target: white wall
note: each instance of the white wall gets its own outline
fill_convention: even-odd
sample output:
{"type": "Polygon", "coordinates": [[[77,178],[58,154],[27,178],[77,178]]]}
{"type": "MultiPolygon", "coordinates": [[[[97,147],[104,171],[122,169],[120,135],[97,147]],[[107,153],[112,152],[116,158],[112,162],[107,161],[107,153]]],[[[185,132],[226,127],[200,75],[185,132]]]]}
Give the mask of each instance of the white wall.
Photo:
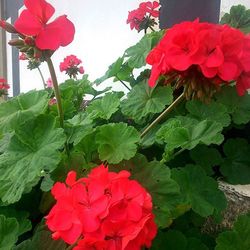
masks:
{"type": "MultiPolygon", "coordinates": [[[[122,55],[126,48],[132,45],[138,41],[142,35],[137,33],[134,29],[132,32],[126,22],[128,11],[137,8],[140,1],[136,0],[110,0],[106,1],[94,0],[59,0],[48,0],[56,9],[56,13],[54,17],[64,14],[67,14],[69,19],[73,22],[76,28],[76,33],[75,38],[72,44],[55,52],[52,58],[57,71],[59,81],[62,81],[68,78],[63,73],[59,72],[59,64],[66,55],[74,54],[82,60],[85,71],[89,76],[90,80],[94,80],[104,74],[108,66],[115,61],[118,57],[122,55]]],[[[42,88],[43,86],[39,76],[36,71],[37,70],[30,71],[26,69],[27,62],[21,60],[21,92],[25,92],[34,88],[42,88]]],[[[49,76],[45,62],[41,68],[44,73],[46,80],[49,76]]],[[[121,85],[117,82],[114,86],[120,89],[121,85]]]]}
{"type": "MultiPolygon", "coordinates": [[[[132,32],[126,22],[128,11],[136,8],[139,4],[140,0],[107,0],[103,1],[99,0],[48,0],[56,9],[55,17],[63,14],[67,14],[69,19],[72,20],[76,27],[76,34],[73,43],[65,48],[60,48],[53,56],[53,60],[60,83],[68,77],[59,72],[59,64],[66,55],[75,54],[83,61],[83,65],[87,74],[89,74],[90,80],[94,80],[104,74],[108,66],[117,58],[122,55],[125,49],[139,40],[142,34],[138,34],[134,29],[132,32]]],[[[21,81],[21,92],[26,92],[34,88],[41,89],[43,86],[40,78],[36,70],[30,71],[26,68],[27,62],[20,61],[21,71],[20,70],[21,81]]],[[[231,5],[242,4],[250,8],[250,0],[222,0],[221,12],[229,12],[231,5]]],[[[44,73],[46,79],[50,76],[44,63],[41,68],[44,73]]],[[[124,88],[118,83],[111,83],[114,89],[119,89],[124,88]]]]}

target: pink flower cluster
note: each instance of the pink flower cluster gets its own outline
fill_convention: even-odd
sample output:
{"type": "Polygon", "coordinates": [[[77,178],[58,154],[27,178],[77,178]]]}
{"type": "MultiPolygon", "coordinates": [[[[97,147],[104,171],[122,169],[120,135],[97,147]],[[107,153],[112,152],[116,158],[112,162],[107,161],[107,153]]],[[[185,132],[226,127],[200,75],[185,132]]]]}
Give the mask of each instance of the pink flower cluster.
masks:
{"type": "MultiPolygon", "coordinates": [[[[167,31],[165,35],[159,43],[149,54],[146,60],[148,64],[152,65],[152,70],[149,85],[153,87],[160,75],[166,75],[176,72],[187,79],[190,75],[189,83],[193,81],[199,75],[209,80],[212,84],[217,85],[228,84],[232,81],[236,81],[237,90],[239,95],[243,95],[250,87],[250,35],[244,35],[242,32],[227,25],[220,25],[209,23],[200,23],[198,19],[192,22],[184,22],[174,26],[167,31]]],[[[197,79],[201,88],[204,81],[197,79]]]]}
{"type": "Polygon", "coordinates": [[[157,229],[152,212],[152,202],[150,194],[135,180],[129,180],[130,173],[126,171],[122,171],[118,173],[110,172],[104,165],[100,165],[92,170],[87,177],[76,180],[76,173],[73,171],[69,172],[66,180],[66,184],[57,182],[52,189],[52,194],[56,200],[56,203],[46,218],[46,223],[51,231],[53,231],[52,239],[62,239],[69,244],[73,244],[77,242],[77,246],[72,249],[77,250],[88,250],[92,249],[101,250],[140,250],[144,245],[148,248],[151,246],[151,242],[157,233],[157,229]]]}
{"type": "Polygon", "coordinates": [[[64,57],[64,61],[60,63],[60,70],[61,72],[66,71],[64,72],[70,76],[70,78],[76,78],[76,77],[78,73],[83,74],[84,74],[84,70],[83,66],[78,66],[83,62],[74,55],[70,55],[65,58],[64,57]]]}
{"type": "Polygon", "coordinates": [[[8,89],[11,87],[5,82],[7,81],[3,78],[0,78],[0,96],[4,96],[2,95],[7,96],[8,94],[8,89]]]}
{"type": "Polygon", "coordinates": [[[7,81],[3,78],[0,78],[0,90],[7,90],[11,87],[5,82],[7,81]]]}
{"type": "MultiPolygon", "coordinates": [[[[140,3],[139,8],[131,11],[129,11],[128,19],[127,20],[127,24],[130,24],[131,31],[133,29],[135,29],[139,31],[145,27],[141,27],[141,26],[146,19],[147,14],[149,15],[148,17],[150,20],[150,17],[155,17],[155,18],[159,17],[159,11],[157,10],[159,6],[159,3],[155,1],[153,2],[147,1],[149,2],[146,2],[140,3]]],[[[153,23],[154,25],[154,22],[153,23]]]]}

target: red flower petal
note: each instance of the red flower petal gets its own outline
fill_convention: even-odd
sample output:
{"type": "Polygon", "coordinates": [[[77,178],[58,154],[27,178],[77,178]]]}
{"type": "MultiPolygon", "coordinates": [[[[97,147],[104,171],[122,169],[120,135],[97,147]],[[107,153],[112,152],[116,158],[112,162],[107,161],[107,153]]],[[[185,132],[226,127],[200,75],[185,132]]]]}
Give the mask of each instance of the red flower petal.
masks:
{"type": "Polygon", "coordinates": [[[66,15],[58,17],[55,21],[54,21],[46,26],[39,34],[36,39],[36,45],[39,49],[44,50],[48,49],[52,50],[56,50],[57,49],[61,46],[65,46],[72,42],[74,38],[75,30],[73,23],[67,19],[66,15]]]}
{"type": "Polygon", "coordinates": [[[55,11],[54,7],[50,4],[48,3],[44,0],[25,0],[24,3],[26,7],[30,12],[32,15],[36,16],[38,20],[40,20],[41,23],[46,24],[50,18],[51,18],[55,11]]]}
{"type": "Polygon", "coordinates": [[[18,32],[25,35],[34,36],[38,35],[41,30],[43,27],[42,23],[28,10],[24,10],[16,21],[14,25],[14,26],[18,32]]]}
{"type": "Polygon", "coordinates": [[[67,243],[70,244],[74,244],[80,236],[82,231],[82,229],[81,224],[73,224],[71,228],[70,229],[70,230],[65,231],[61,231],[60,234],[61,238],[67,243]]]}

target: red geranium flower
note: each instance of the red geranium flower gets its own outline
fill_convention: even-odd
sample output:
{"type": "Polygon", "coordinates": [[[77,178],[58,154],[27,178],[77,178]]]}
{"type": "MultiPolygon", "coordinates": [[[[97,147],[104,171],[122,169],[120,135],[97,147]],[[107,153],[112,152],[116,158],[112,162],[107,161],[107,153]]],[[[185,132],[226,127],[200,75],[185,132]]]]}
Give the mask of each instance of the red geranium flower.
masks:
{"type": "Polygon", "coordinates": [[[130,24],[131,31],[132,29],[136,29],[139,32],[144,29],[145,30],[150,27],[154,26],[156,24],[155,19],[151,18],[153,17],[155,18],[159,17],[159,11],[157,10],[159,6],[159,3],[155,1],[153,2],[147,1],[149,2],[146,2],[140,3],[139,8],[135,9],[136,10],[129,11],[129,14],[127,20],[127,24],[130,24]]]}
{"type": "Polygon", "coordinates": [[[3,78],[0,78],[0,90],[7,90],[11,87],[5,82],[7,81],[3,78]]]}
{"type": "Polygon", "coordinates": [[[143,9],[152,16],[155,17],[159,17],[159,10],[155,10],[159,8],[160,4],[157,2],[156,1],[152,2],[149,1],[147,2],[140,3],[139,8],[142,9],[143,9]]]}
{"type": "Polygon", "coordinates": [[[77,67],[83,62],[74,55],[70,55],[65,58],[64,57],[64,61],[60,63],[60,70],[61,72],[65,71],[65,73],[69,75],[71,77],[76,77],[78,73],[83,74],[84,74],[84,70],[83,66],[77,67]]]}
{"type": "Polygon", "coordinates": [[[140,26],[141,23],[144,18],[144,17],[146,13],[147,12],[143,9],[139,9],[141,8],[135,10],[129,11],[129,14],[127,20],[127,24],[130,24],[131,31],[132,30],[134,29],[139,30],[140,26]]]}
{"type": "Polygon", "coordinates": [[[28,59],[25,53],[22,52],[19,56],[19,60],[28,60],[28,59]]]}
{"type": "Polygon", "coordinates": [[[166,32],[163,38],[153,50],[149,54],[146,60],[148,64],[152,65],[151,75],[149,80],[149,84],[152,88],[156,83],[159,76],[164,75],[165,77],[161,83],[169,83],[174,82],[178,88],[185,85],[184,92],[187,98],[193,97],[206,100],[210,98],[222,84],[228,84],[232,81],[236,81],[237,90],[239,95],[243,95],[250,87],[249,79],[250,73],[250,37],[245,35],[239,30],[232,28],[227,25],[223,26],[209,23],[200,23],[198,19],[192,22],[183,22],[174,26],[166,32]]]}
{"type": "Polygon", "coordinates": [[[150,247],[151,243],[157,232],[157,229],[152,212],[152,205],[151,196],[147,192],[139,183],[134,180],[129,180],[130,173],[126,171],[122,171],[119,173],[109,172],[108,168],[102,165],[92,170],[87,177],[76,180],[76,172],[70,171],[66,180],[66,185],[62,183],[56,183],[52,189],[52,193],[57,202],[46,218],[49,229],[54,232],[52,236],[55,239],[62,239],[69,244],[72,244],[79,240],[78,245],[72,249],[76,250],[88,250],[92,249],[103,250],[140,250],[143,246],[150,247]]]}
{"type": "Polygon", "coordinates": [[[30,36],[35,37],[35,43],[38,48],[42,50],[56,50],[61,46],[65,46],[72,42],[74,37],[75,30],[74,26],[72,22],[68,20],[66,15],[61,16],[56,19],[52,22],[48,23],[49,19],[51,18],[55,11],[54,7],[48,3],[44,0],[25,0],[24,3],[27,9],[23,10],[20,16],[16,21],[14,25],[17,31],[22,34],[26,36],[30,36]]]}

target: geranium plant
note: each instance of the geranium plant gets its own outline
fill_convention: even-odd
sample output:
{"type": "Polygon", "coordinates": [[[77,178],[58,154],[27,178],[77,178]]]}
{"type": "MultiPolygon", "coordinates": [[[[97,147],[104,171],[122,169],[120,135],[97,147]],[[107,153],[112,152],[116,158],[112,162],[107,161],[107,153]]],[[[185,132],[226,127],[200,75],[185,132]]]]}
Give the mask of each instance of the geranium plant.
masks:
{"type": "MultiPolygon", "coordinates": [[[[88,250],[138,250],[142,249],[191,250],[227,250],[232,249],[249,250],[250,217],[246,215],[238,218],[229,232],[227,227],[211,233],[206,228],[207,220],[220,224],[227,206],[227,199],[218,186],[218,178],[233,184],[250,184],[250,140],[249,133],[250,111],[250,94],[249,35],[226,24],[218,25],[194,21],[181,23],[163,31],[152,31],[131,47],[109,67],[105,75],[91,83],[81,66],[81,60],[73,55],[67,56],[58,68],[70,77],[64,83],[58,84],[52,60],[52,56],[60,46],[66,46],[74,39],[75,27],[64,15],[48,23],[54,12],[53,6],[44,0],[24,0],[25,8],[13,25],[1,20],[0,24],[3,29],[17,35],[18,39],[10,41],[10,45],[15,46],[23,53],[20,58],[47,63],[51,76],[43,90],[34,90],[0,103],[0,249],[29,250],[33,249],[88,250]],[[114,83],[124,85],[128,93],[111,91],[110,87],[98,92],[94,86],[112,78],[114,83]],[[77,79],[77,73],[83,74],[82,79],[77,79]],[[139,70],[138,77],[133,74],[139,70]]],[[[145,31],[155,25],[159,5],[155,2],[140,3],[138,10],[129,13],[128,22],[132,28],[145,31]]],[[[232,12],[223,22],[236,19],[232,12]]],[[[2,87],[6,82],[1,79],[2,87]]]]}

